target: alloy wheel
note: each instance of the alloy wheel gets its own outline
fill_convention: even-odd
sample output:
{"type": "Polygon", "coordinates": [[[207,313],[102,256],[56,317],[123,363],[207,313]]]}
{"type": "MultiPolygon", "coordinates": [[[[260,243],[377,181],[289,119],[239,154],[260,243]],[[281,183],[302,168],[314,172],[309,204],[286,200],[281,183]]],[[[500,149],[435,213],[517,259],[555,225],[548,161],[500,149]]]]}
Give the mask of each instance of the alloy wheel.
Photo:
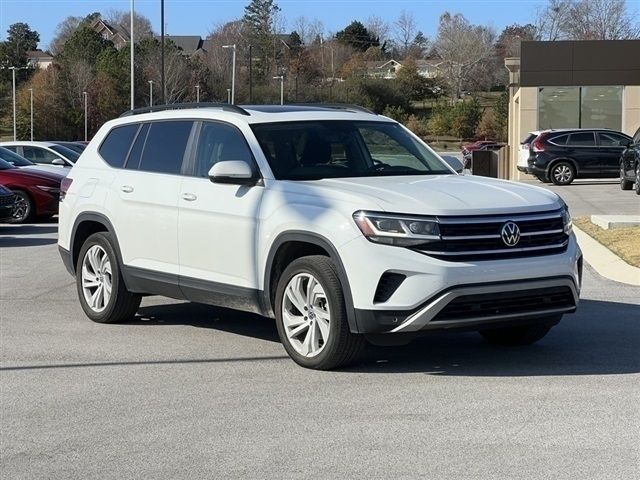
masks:
{"type": "Polygon", "coordinates": [[[82,289],[86,303],[92,311],[98,313],[103,311],[107,306],[111,297],[112,285],[112,270],[110,261],[107,252],[99,245],[94,245],[87,250],[83,260],[81,273],[82,289]]]}
{"type": "Polygon", "coordinates": [[[568,166],[563,164],[558,166],[554,168],[553,173],[554,177],[558,183],[565,183],[569,181],[572,176],[572,169],[568,166]]]}
{"type": "Polygon", "coordinates": [[[324,348],[328,340],[331,326],[331,315],[327,297],[323,287],[315,277],[308,273],[300,273],[291,278],[285,289],[282,305],[282,319],[287,339],[296,352],[305,357],[313,357],[319,354],[324,348]]]}
{"type": "Polygon", "coordinates": [[[21,195],[16,195],[11,215],[14,222],[21,222],[25,220],[28,216],[29,212],[29,204],[27,199],[21,195]]]}

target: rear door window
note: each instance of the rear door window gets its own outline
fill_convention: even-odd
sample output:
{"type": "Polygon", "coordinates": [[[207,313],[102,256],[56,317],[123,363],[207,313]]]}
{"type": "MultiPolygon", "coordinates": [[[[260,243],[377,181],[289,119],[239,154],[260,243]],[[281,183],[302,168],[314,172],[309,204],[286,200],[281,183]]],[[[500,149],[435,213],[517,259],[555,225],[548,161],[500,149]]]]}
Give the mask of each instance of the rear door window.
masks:
{"type": "Polygon", "coordinates": [[[179,174],[181,170],[186,150],[187,145],[193,126],[194,121],[161,121],[151,123],[142,155],[140,163],[139,170],[161,173],[172,174],[179,174]]]}
{"type": "Polygon", "coordinates": [[[99,148],[99,153],[104,160],[110,165],[117,168],[121,168],[124,164],[132,143],[140,126],[139,124],[132,124],[114,128],[111,130],[99,148]]]}
{"type": "Polygon", "coordinates": [[[35,163],[44,164],[51,164],[55,160],[60,158],[59,156],[49,151],[39,147],[23,146],[24,157],[31,161],[35,163]]]}
{"type": "Polygon", "coordinates": [[[593,132],[581,132],[579,133],[574,133],[570,134],[569,139],[567,145],[574,146],[578,146],[591,147],[595,146],[595,137],[593,132]]]}

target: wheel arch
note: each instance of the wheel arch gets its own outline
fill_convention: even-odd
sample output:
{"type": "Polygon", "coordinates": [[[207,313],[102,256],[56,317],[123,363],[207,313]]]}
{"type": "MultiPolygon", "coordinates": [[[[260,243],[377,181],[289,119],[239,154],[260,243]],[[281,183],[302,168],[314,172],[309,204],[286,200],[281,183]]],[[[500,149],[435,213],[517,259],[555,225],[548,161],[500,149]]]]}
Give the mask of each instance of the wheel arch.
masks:
{"type": "Polygon", "coordinates": [[[280,275],[291,261],[309,255],[320,254],[329,257],[335,264],[345,300],[349,328],[354,333],[358,332],[350,285],[344,266],[337,250],[330,240],[319,234],[301,231],[288,231],[279,234],[271,245],[267,258],[264,275],[264,286],[262,298],[262,309],[267,316],[274,316],[274,307],[275,291],[280,275]]]}
{"type": "Polygon", "coordinates": [[[84,242],[90,235],[100,232],[107,232],[111,235],[114,242],[113,246],[116,253],[119,264],[122,265],[122,257],[117,236],[113,226],[107,217],[102,214],[94,212],[83,212],[75,219],[72,230],[70,240],[70,251],[72,262],[71,266],[75,272],[79,254],[84,242]]]}
{"type": "Polygon", "coordinates": [[[549,162],[546,172],[547,178],[551,178],[551,171],[554,166],[558,163],[563,161],[568,163],[572,165],[576,178],[579,176],[580,172],[577,162],[573,159],[569,157],[559,157],[549,162]]]}

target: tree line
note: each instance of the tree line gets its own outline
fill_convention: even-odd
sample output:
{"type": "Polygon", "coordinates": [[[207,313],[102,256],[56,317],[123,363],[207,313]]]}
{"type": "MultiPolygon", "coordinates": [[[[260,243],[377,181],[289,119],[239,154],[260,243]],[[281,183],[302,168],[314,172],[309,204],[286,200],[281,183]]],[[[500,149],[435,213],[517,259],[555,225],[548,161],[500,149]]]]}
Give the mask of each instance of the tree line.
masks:
{"type": "MultiPolygon", "coordinates": [[[[461,14],[445,12],[440,16],[437,34],[431,39],[421,32],[412,13],[403,10],[393,22],[375,16],[353,21],[335,33],[327,32],[320,20],[297,17],[287,29],[280,8],[274,0],[249,0],[242,18],[218,25],[206,36],[205,49],[190,56],[170,41],[165,41],[165,103],[194,102],[198,93],[202,101],[226,101],[231,81],[231,52],[222,45],[237,45],[235,103],[279,103],[280,83],[272,77],[284,76],[285,101],[291,103],[328,101],[360,104],[398,119],[421,135],[451,135],[461,138],[477,136],[499,138],[506,136],[507,94],[496,97],[493,105],[482,105],[474,96],[476,92],[505,89],[507,77],[503,58],[518,55],[521,40],[535,40],[639,38],[640,27],[624,0],[549,0],[539,11],[534,24],[508,26],[498,35],[492,27],[473,24],[461,14]],[[380,64],[392,58],[403,63],[393,79],[371,78],[372,61],[380,64]],[[428,78],[421,74],[418,63],[427,58],[437,65],[437,76],[428,78]]],[[[89,132],[93,134],[104,122],[129,109],[129,48],[118,48],[91,27],[100,18],[129,35],[129,12],[112,12],[106,17],[97,12],[85,17],[68,17],[59,26],[49,48],[55,63],[46,70],[24,68],[17,71],[18,138],[28,138],[30,127],[30,100],[33,93],[35,138],[80,139],[84,131],[84,91],[87,95],[89,132]]],[[[147,18],[135,16],[135,104],[139,107],[150,104],[152,87],[156,103],[160,96],[160,43],[147,18]]],[[[28,67],[27,51],[37,49],[40,35],[23,22],[9,26],[6,41],[0,43],[0,89],[1,122],[5,128],[11,124],[11,73],[6,66],[28,67]]]]}

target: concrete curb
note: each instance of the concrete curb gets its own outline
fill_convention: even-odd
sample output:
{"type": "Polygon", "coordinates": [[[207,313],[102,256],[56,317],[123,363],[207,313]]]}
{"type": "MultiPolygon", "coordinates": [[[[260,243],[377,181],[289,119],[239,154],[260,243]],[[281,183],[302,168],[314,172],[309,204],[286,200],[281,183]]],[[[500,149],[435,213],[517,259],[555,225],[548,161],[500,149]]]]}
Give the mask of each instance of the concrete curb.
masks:
{"type": "Polygon", "coordinates": [[[640,268],[632,266],[627,263],[604,246],[574,225],[573,228],[585,259],[599,274],[608,279],[627,284],[636,286],[640,286],[640,268]]]}

